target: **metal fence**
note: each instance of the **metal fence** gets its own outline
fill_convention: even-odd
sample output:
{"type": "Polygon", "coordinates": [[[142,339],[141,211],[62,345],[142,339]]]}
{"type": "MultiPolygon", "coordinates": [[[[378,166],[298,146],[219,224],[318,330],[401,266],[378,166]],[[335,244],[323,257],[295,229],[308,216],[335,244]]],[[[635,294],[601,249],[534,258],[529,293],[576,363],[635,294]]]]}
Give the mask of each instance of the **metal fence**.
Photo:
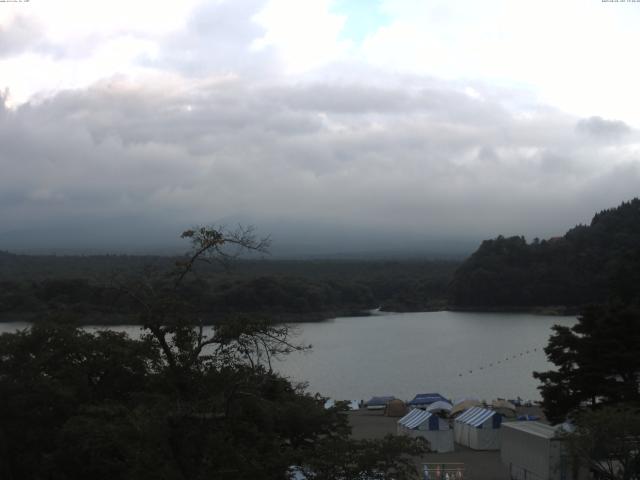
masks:
{"type": "Polygon", "coordinates": [[[465,480],[465,470],[464,463],[425,463],[423,466],[423,480],[465,480]]]}

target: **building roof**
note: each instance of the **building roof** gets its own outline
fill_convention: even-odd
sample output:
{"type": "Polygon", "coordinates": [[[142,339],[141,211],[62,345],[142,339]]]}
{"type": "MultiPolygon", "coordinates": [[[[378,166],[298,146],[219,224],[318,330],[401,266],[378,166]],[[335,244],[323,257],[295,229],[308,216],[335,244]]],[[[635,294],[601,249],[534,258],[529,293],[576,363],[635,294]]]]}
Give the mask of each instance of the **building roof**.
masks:
{"type": "Polygon", "coordinates": [[[455,421],[460,423],[464,423],[475,427],[479,427],[488,419],[492,417],[498,413],[494,411],[478,407],[472,407],[456,418],[455,421]]]}
{"type": "Polygon", "coordinates": [[[549,425],[538,422],[532,421],[526,421],[522,422],[518,421],[519,422],[509,422],[503,423],[503,427],[512,428],[518,430],[537,436],[544,438],[550,439],[556,437],[557,433],[557,428],[549,425]]]}

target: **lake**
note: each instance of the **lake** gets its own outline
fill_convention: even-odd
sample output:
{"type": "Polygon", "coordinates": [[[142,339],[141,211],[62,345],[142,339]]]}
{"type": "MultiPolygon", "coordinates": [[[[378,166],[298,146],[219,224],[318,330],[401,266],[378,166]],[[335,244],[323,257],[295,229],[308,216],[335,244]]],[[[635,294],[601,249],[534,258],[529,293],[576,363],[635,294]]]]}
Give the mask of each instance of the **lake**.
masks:
{"type": "MultiPolygon", "coordinates": [[[[489,400],[498,397],[538,400],[537,382],[532,376],[533,371],[543,371],[551,368],[542,350],[546,345],[554,323],[569,326],[576,322],[575,318],[524,314],[460,312],[422,312],[418,313],[387,313],[364,317],[343,317],[319,323],[298,324],[294,327],[298,343],[312,344],[313,348],[309,353],[293,353],[277,364],[277,370],[296,381],[308,380],[310,390],[338,399],[366,399],[374,395],[393,395],[408,400],[417,392],[439,392],[448,397],[471,396],[489,400]]],[[[0,331],[11,331],[28,325],[23,323],[0,323],[0,331]]],[[[141,330],[136,326],[117,327],[135,336],[141,330]]]]}

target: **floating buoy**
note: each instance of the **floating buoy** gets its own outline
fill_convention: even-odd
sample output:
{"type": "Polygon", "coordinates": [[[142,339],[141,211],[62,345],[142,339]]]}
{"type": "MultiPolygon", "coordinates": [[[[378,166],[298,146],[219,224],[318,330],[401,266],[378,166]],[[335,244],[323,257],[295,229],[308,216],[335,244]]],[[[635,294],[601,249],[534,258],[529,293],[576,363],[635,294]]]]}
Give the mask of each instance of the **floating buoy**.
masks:
{"type": "MultiPolygon", "coordinates": [[[[476,369],[483,371],[486,367],[488,370],[491,366],[492,369],[495,366],[501,365],[502,362],[506,362],[510,360],[516,359],[518,357],[522,357],[526,354],[530,354],[539,350],[536,346],[535,348],[529,349],[506,356],[503,360],[497,360],[482,366],[476,366],[476,369]]],[[[458,374],[459,378],[467,374],[461,373],[458,374]]],[[[472,374],[473,370],[469,368],[468,374],[472,374]]]]}

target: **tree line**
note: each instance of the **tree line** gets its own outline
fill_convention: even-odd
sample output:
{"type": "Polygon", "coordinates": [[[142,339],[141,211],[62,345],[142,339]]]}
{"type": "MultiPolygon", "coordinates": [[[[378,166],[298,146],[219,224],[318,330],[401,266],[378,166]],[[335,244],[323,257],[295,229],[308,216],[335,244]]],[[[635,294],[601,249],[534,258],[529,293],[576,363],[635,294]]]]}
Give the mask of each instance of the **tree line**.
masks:
{"type": "MultiPolygon", "coordinates": [[[[450,261],[329,261],[235,260],[231,269],[207,264],[198,267],[193,276],[186,279],[181,286],[182,294],[210,323],[230,314],[258,312],[289,321],[314,321],[336,316],[359,314],[370,309],[379,308],[395,311],[413,311],[438,308],[446,303],[447,287],[458,264],[450,261]]],[[[105,257],[40,257],[39,261],[33,257],[4,254],[0,261],[0,315],[9,320],[17,315],[35,316],[50,311],[65,309],[82,317],[89,323],[131,322],[134,309],[133,300],[124,293],[128,286],[140,281],[144,271],[153,277],[151,281],[160,289],[167,279],[151,273],[168,269],[183,258],[146,257],[147,265],[138,257],[114,257],[111,271],[106,266],[105,257]],[[13,274],[24,261],[25,269],[21,274],[13,274]]]]}
{"type": "Polygon", "coordinates": [[[456,271],[450,286],[450,300],[453,305],[463,307],[491,307],[564,306],[579,307],[606,301],[612,294],[631,298],[637,295],[640,283],[640,200],[636,198],[617,207],[595,214],[589,226],[579,225],[568,231],[564,236],[544,240],[534,239],[530,244],[521,236],[508,237],[499,236],[492,240],[486,240],[456,271]]]}

